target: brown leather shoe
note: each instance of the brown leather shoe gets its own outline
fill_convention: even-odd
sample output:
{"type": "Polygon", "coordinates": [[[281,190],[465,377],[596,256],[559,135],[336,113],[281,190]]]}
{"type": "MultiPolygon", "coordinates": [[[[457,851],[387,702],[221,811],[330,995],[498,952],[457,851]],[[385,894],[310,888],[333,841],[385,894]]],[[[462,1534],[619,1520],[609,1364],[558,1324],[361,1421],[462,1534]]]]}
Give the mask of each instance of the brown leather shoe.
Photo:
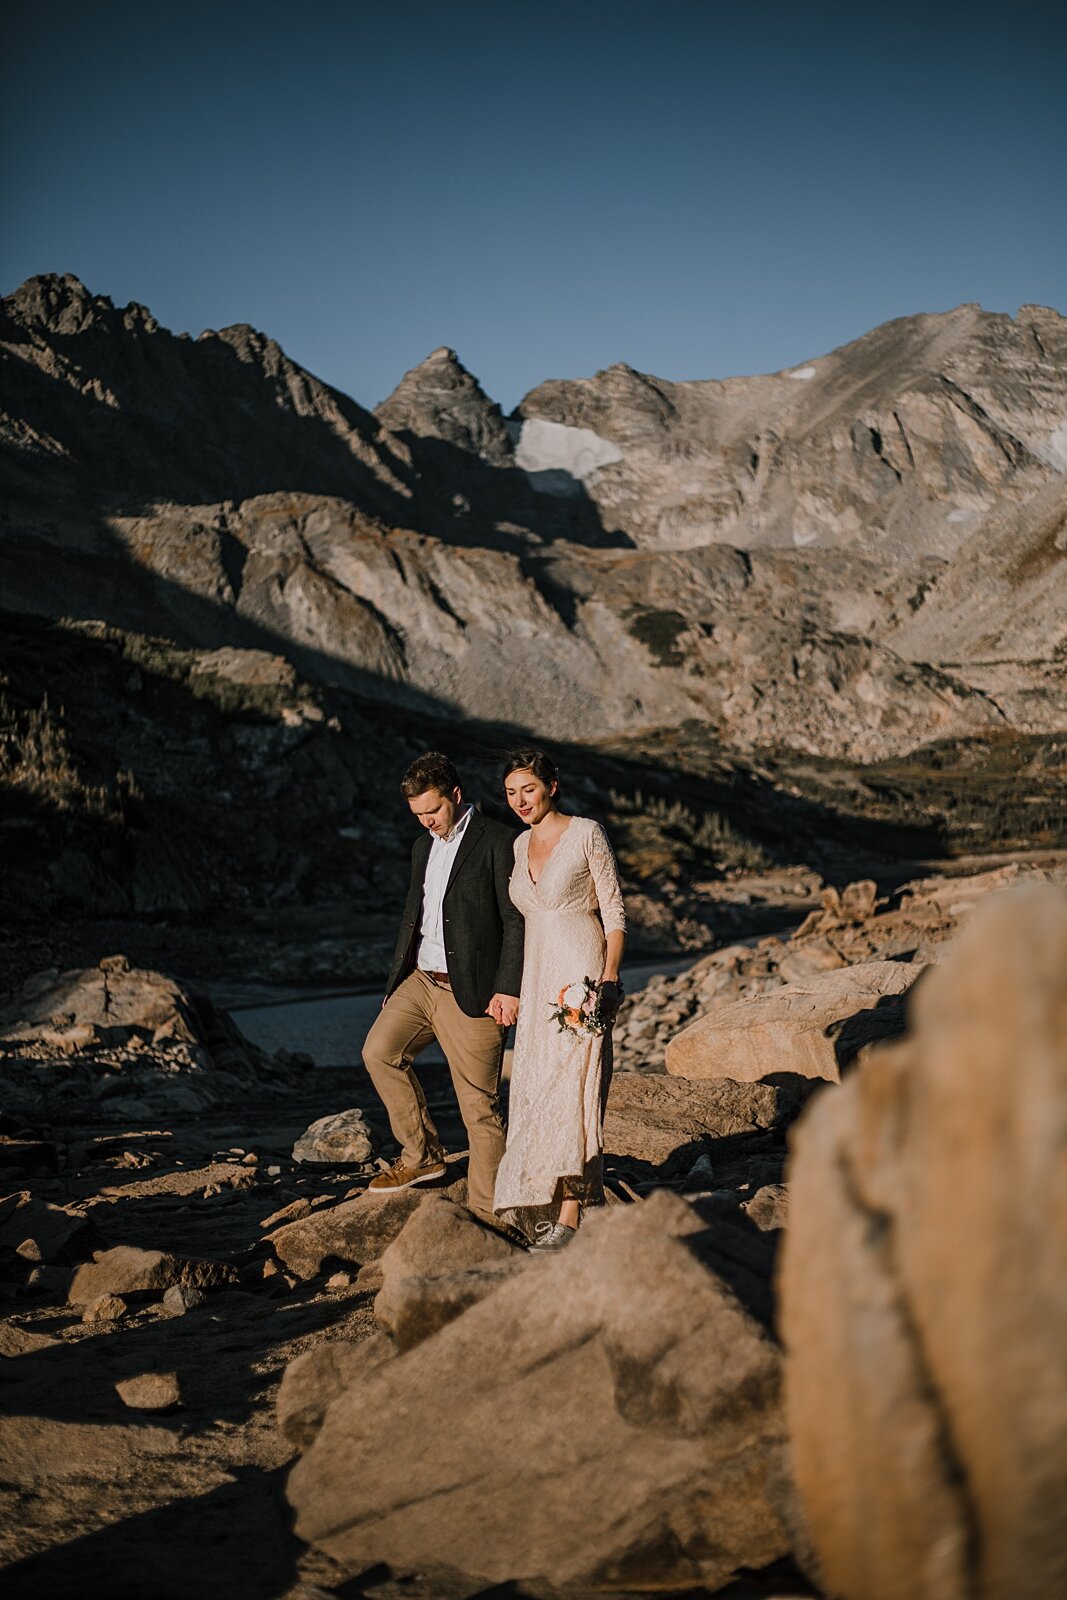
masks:
{"type": "Polygon", "coordinates": [[[395,1161],[391,1167],[375,1176],[368,1185],[366,1193],[380,1196],[398,1191],[417,1184],[431,1181],[444,1175],[446,1171],[445,1163],[438,1159],[433,1159],[422,1165],[410,1167],[405,1166],[402,1155],[395,1161]]]}

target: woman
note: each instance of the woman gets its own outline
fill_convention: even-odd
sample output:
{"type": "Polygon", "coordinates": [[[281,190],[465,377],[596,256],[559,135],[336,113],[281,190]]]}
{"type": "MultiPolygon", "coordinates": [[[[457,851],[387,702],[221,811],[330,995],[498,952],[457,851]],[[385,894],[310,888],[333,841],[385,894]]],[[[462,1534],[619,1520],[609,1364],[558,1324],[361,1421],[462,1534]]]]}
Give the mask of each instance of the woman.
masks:
{"type": "MultiPolygon", "coordinates": [[[[529,827],[515,841],[515,864],[509,887],[510,897],[525,919],[524,964],[511,1077],[507,1146],[496,1180],[494,1210],[498,1213],[541,1212],[534,1250],[557,1250],[573,1240],[584,1205],[603,1199],[602,1120],[611,1067],[610,1030],[599,1035],[556,1022],[564,990],[588,978],[600,983],[601,1014],[609,1026],[618,1004],[619,969],[625,942],[625,918],[615,859],[602,826],[592,820],[560,811],[558,774],[547,755],[530,747],[514,752],[505,763],[504,786],[509,805],[529,827]]],[[[579,1012],[570,1011],[570,1023],[579,1020],[579,1012]]]]}

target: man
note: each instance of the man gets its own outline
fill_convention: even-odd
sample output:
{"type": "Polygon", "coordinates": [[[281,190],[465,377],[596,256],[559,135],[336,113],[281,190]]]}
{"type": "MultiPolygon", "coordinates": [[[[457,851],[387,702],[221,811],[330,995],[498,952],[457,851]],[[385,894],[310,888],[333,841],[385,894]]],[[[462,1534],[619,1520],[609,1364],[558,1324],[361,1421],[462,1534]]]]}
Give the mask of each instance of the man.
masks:
{"type": "Polygon", "coordinates": [[[411,1062],[436,1037],[446,1057],[469,1142],[468,1205],[478,1218],[493,1225],[493,1186],[506,1141],[497,1094],[506,1032],[517,1016],[523,953],[524,921],[509,899],[508,885],[513,863],[513,832],[464,804],[458,771],[441,752],[429,752],[414,760],[400,785],[411,811],[426,830],[413,846],[410,886],[382,1009],[363,1045],[365,1063],[402,1150],[392,1168],[372,1179],[367,1193],[381,1195],[441,1177],[445,1170],[442,1145],[411,1062]]]}

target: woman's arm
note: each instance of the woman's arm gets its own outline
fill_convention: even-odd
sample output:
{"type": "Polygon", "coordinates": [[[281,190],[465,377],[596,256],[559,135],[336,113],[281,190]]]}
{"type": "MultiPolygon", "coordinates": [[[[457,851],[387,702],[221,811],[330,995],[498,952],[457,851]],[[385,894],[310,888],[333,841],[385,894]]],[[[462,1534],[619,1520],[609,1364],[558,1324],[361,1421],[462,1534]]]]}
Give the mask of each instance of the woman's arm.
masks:
{"type": "Polygon", "coordinates": [[[509,838],[492,843],[493,885],[501,926],[501,950],[495,980],[495,991],[486,1011],[505,1027],[516,1021],[523,963],[525,928],[524,919],[510,899],[509,884],[515,857],[514,845],[509,838]]]}
{"type": "Polygon", "coordinates": [[[604,965],[600,981],[610,984],[618,984],[619,971],[625,947],[626,915],[618,875],[617,862],[606,835],[600,824],[595,824],[588,842],[588,863],[605,932],[606,946],[604,965]]]}
{"type": "Polygon", "coordinates": [[[606,950],[602,981],[607,982],[617,983],[619,978],[619,972],[625,948],[626,936],[624,931],[615,929],[606,934],[606,950]]]}

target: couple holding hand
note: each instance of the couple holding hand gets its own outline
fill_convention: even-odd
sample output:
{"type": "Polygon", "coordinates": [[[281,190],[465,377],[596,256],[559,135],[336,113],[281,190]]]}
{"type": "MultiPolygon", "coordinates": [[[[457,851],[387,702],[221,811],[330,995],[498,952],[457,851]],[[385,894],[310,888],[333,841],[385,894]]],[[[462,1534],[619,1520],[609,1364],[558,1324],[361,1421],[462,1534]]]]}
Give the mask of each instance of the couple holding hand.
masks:
{"type": "Polygon", "coordinates": [[[527,826],[518,836],[465,803],[458,773],[446,756],[432,751],[412,762],[400,785],[410,809],[426,830],[413,847],[410,887],[383,1008],[365,1040],[364,1060],[402,1151],[394,1165],[371,1181],[368,1194],[384,1195],[444,1175],[444,1153],[412,1061],[436,1037],[446,1057],[469,1141],[468,1204],[475,1215],[490,1226],[518,1226],[539,1250],[558,1250],[573,1238],[583,1206],[603,1199],[602,1120],[611,1069],[611,1024],[619,999],[618,979],[625,938],[625,917],[614,854],[599,823],[560,811],[558,773],[544,751],[519,749],[507,759],[503,779],[508,804],[527,826]],[[506,1137],[498,1097],[504,1043],[509,1025],[516,1023],[506,1137]]]}

